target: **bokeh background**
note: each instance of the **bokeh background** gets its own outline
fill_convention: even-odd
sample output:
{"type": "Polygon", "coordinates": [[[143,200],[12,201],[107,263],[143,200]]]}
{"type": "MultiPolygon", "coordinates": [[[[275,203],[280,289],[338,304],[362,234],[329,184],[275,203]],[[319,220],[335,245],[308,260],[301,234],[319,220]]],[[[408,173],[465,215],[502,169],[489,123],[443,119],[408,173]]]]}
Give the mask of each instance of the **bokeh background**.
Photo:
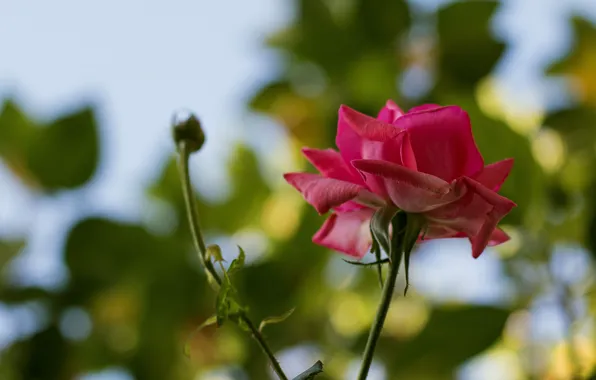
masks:
{"type": "Polygon", "coordinates": [[[284,171],[311,170],[298,152],[301,146],[332,147],[340,103],[374,115],[389,97],[405,108],[426,102],[462,105],[470,114],[477,143],[488,163],[514,156],[516,166],[501,192],[519,205],[502,223],[513,239],[473,261],[467,240],[425,242],[412,257],[410,291],[405,298],[397,291],[369,378],[493,380],[588,378],[596,366],[595,305],[596,201],[596,3],[592,0],[441,1],[437,0],[147,1],[94,1],[56,0],[49,2],[0,0],[0,380],[263,379],[274,378],[256,344],[234,325],[204,328],[191,339],[191,359],[182,354],[190,333],[214,313],[215,298],[193,252],[184,212],[169,128],[171,114],[183,107],[197,112],[209,137],[204,149],[192,158],[192,175],[208,242],[220,244],[229,263],[242,245],[249,264],[234,279],[254,321],[297,308],[287,321],[265,328],[265,335],[289,375],[293,377],[320,359],[326,364],[323,379],[353,379],[380,293],[374,269],[347,265],[340,255],[312,244],[310,238],[323,221],[280,176],[284,171]]]}

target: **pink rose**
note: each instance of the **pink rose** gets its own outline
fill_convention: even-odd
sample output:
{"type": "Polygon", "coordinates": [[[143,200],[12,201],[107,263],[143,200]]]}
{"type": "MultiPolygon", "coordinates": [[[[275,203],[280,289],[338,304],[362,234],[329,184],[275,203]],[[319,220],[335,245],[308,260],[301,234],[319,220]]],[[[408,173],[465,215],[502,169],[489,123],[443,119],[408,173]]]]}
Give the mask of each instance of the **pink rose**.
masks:
{"type": "Polygon", "coordinates": [[[333,212],[313,238],[313,242],[361,259],[370,249],[372,242],[369,226],[374,210],[390,203],[406,212],[424,215],[427,225],[425,239],[467,237],[471,240],[473,257],[477,258],[488,245],[496,245],[509,240],[508,236],[497,227],[498,222],[514,207],[516,203],[496,193],[512,169],[513,159],[508,159],[485,166],[484,161],[474,142],[469,117],[465,111],[456,106],[421,105],[405,113],[390,99],[375,119],[342,105],[340,109],[336,141],[339,151],[304,148],[302,153],[322,174],[300,173],[288,173],[284,176],[321,215],[333,209],[333,212]]]}

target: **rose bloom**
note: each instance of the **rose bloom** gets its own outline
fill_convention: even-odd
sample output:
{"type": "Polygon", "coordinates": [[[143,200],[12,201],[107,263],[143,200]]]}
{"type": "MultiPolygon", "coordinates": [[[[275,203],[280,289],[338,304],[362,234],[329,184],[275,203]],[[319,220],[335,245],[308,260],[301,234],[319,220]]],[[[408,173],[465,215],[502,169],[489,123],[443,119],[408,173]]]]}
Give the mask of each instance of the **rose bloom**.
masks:
{"type": "Polygon", "coordinates": [[[320,214],[334,211],[313,238],[313,242],[360,259],[370,250],[372,240],[369,225],[375,210],[390,204],[406,212],[424,215],[426,223],[423,233],[425,239],[468,237],[471,243],[473,257],[477,258],[488,245],[496,245],[509,240],[508,236],[496,225],[516,204],[497,193],[513,166],[513,159],[506,159],[486,166],[473,138],[469,116],[458,106],[421,105],[405,113],[390,99],[375,119],[342,105],[340,109],[336,142],[339,150],[306,148],[302,150],[307,159],[317,168],[320,174],[304,173],[288,173],[284,176],[320,214]]]}

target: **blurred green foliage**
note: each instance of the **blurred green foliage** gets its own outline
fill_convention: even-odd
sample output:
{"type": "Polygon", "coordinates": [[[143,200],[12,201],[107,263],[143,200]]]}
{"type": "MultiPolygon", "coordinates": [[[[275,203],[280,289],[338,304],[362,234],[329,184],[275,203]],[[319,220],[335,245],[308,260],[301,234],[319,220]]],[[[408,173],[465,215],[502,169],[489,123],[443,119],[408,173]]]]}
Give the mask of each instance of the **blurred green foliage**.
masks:
{"type": "MultiPolygon", "coordinates": [[[[338,106],[342,103],[372,115],[390,98],[405,108],[424,102],[460,105],[470,113],[478,146],[488,163],[514,156],[516,166],[501,192],[520,205],[504,221],[515,240],[501,253],[508,277],[516,291],[512,302],[500,307],[434,304],[415,292],[399,302],[405,313],[417,304],[423,308],[404,316],[403,331],[391,329],[382,337],[377,354],[387,369],[388,379],[452,379],[462,362],[495,348],[515,353],[529,378],[556,379],[552,366],[524,365],[526,347],[504,327],[516,320],[548,286],[579,296],[589,306],[584,322],[593,325],[593,294],[589,280],[577,285],[561,283],[550,273],[552,252],[558,243],[573,243],[596,253],[596,184],[592,173],[596,160],[596,27],[585,20],[573,19],[575,45],[567,57],[553,64],[548,73],[562,75],[578,84],[577,99],[565,109],[550,110],[544,117],[514,129],[504,107],[496,110],[488,106],[499,100],[488,78],[508,47],[490,33],[490,23],[499,5],[493,1],[457,2],[442,6],[436,13],[413,12],[404,0],[355,0],[351,1],[295,0],[297,12],[291,24],[268,39],[268,45],[283,57],[283,72],[253,95],[248,107],[275,120],[288,131],[292,146],[333,147],[338,106]],[[400,85],[414,69],[433,79],[429,87],[417,82],[400,85]],[[545,142],[561,142],[563,153],[538,148],[545,142]]],[[[39,330],[20,338],[0,353],[0,379],[72,379],[82,373],[120,365],[138,379],[189,379],[199,372],[225,365],[240,365],[250,379],[270,378],[264,356],[246,334],[229,323],[220,329],[208,325],[191,336],[188,360],[183,354],[186,338],[215,312],[216,294],[210,289],[192,249],[174,157],[162,165],[161,174],[147,189],[148,202],[163,202],[176,215],[167,232],[154,233],[144,225],[92,216],[73,224],[66,238],[64,258],[69,274],[68,282],[58,290],[21,287],[10,281],[7,274],[0,278],[0,300],[11,307],[39,302],[48,313],[39,330]],[[84,311],[92,323],[89,335],[79,339],[69,336],[69,327],[76,330],[83,319],[64,319],[74,311],[84,311]]],[[[255,322],[297,308],[290,318],[263,331],[276,352],[302,344],[317,345],[326,370],[319,378],[342,379],[351,360],[359,359],[379,294],[375,271],[358,268],[358,277],[347,286],[331,285],[326,279],[330,265],[347,265],[333,260],[335,254],[311,243],[311,236],[324,220],[312,210],[303,210],[284,189],[275,188],[263,178],[257,156],[242,144],[230,156],[231,195],[222,203],[210,203],[198,193],[202,222],[209,239],[257,230],[269,233],[267,251],[234,275],[240,298],[255,322]]],[[[87,106],[48,122],[35,121],[8,98],[0,110],[0,157],[13,174],[40,197],[88,185],[100,163],[99,131],[94,110],[87,106]]],[[[580,357],[568,367],[588,374],[596,362],[593,340],[570,349],[580,357]]],[[[27,244],[24,239],[0,242],[0,265],[8,271],[8,264],[27,244]]],[[[549,350],[547,364],[569,360],[549,350]]]]}

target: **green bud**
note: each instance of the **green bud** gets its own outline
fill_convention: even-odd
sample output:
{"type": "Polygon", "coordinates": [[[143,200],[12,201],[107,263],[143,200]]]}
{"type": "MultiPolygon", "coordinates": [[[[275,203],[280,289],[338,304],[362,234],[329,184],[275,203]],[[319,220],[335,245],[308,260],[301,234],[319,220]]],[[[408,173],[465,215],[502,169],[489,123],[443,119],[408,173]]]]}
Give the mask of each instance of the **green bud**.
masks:
{"type": "Polygon", "coordinates": [[[178,147],[180,143],[185,142],[190,152],[195,152],[201,149],[205,141],[205,135],[198,118],[192,113],[188,112],[179,112],[173,116],[172,127],[173,139],[178,147]]]}
{"type": "Polygon", "coordinates": [[[207,246],[207,250],[206,255],[208,259],[213,259],[215,263],[216,262],[222,262],[224,261],[221,249],[218,245],[214,244],[212,244],[207,246]]]}

